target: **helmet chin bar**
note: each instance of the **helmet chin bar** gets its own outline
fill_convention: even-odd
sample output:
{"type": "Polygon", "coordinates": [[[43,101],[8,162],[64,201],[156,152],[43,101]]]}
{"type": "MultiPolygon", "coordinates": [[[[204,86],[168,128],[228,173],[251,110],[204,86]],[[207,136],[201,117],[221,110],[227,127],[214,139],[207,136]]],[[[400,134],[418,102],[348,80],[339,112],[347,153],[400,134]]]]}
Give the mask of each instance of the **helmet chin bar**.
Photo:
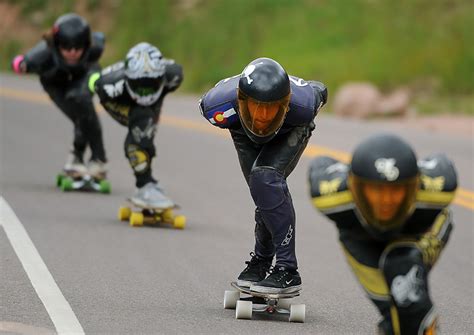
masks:
{"type": "Polygon", "coordinates": [[[259,144],[263,144],[267,143],[273,139],[278,133],[279,129],[272,133],[266,136],[260,136],[256,135],[249,130],[244,126],[242,126],[246,134],[254,143],[259,144]]]}
{"type": "Polygon", "coordinates": [[[155,103],[159,98],[160,97],[164,87],[164,83],[163,81],[160,87],[155,93],[144,96],[142,96],[134,92],[130,87],[127,81],[124,83],[129,94],[136,103],[143,106],[149,106],[155,103]]]}
{"type": "Polygon", "coordinates": [[[389,240],[397,236],[401,232],[405,225],[404,224],[405,222],[396,227],[393,227],[387,230],[380,230],[375,226],[369,223],[358,208],[359,207],[355,206],[354,211],[357,217],[366,231],[374,238],[378,240],[384,241],[389,240]]]}

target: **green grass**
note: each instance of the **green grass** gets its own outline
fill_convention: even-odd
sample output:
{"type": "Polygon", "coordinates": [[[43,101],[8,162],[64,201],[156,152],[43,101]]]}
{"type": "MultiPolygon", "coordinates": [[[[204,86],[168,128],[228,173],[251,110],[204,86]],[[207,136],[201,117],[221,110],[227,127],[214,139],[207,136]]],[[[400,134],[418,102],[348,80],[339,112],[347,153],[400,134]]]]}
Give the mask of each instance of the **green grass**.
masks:
{"type": "Polygon", "coordinates": [[[172,1],[163,1],[158,4],[152,1],[129,3],[118,11],[119,22],[130,22],[139,15],[147,25],[134,25],[133,29],[126,25],[120,25],[113,39],[123,53],[134,43],[141,39],[148,40],[157,44],[165,54],[175,58],[185,66],[187,75],[185,87],[192,90],[203,90],[222,78],[240,72],[249,61],[260,56],[274,57],[292,73],[308,78],[321,79],[331,87],[336,87],[347,80],[365,80],[374,82],[384,90],[407,84],[418,78],[437,79],[440,83],[440,89],[460,94],[474,91],[474,82],[470,75],[474,69],[474,44],[469,34],[474,18],[474,8],[470,1],[441,1],[411,0],[377,2],[364,0],[337,1],[237,0],[200,1],[198,6],[187,12],[178,11],[172,1]],[[142,13],[145,6],[148,13],[142,13]]]}
{"type": "MultiPolygon", "coordinates": [[[[185,67],[185,79],[182,89],[189,92],[203,92],[221,79],[239,73],[252,59],[263,56],[275,58],[291,73],[307,79],[317,79],[327,83],[331,94],[342,84],[348,81],[371,81],[385,91],[401,86],[410,86],[425,82],[436,82],[435,88],[430,88],[434,100],[445,99],[456,103],[442,103],[445,107],[459,105],[462,112],[474,114],[467,104],[457,103],[461,101],[472,101],[474,64],[474,42],[471,31],[474,24],[474,3],[470,0],[405,0],[393,1],[347,0],[336,1],[322,0],[163,0],[117,1],[117,6],[107,14],[113,17],[114,26],[107,33],[110,52],[105,53],[104,64],[109,64],[124,56],[128,49],[136,43],[144,40],[156,44],[167,57],[173,58],[185,67]],[[187,2],[195,5],[185,9],[187,2]]],[[[20,42],[6,42],[9,57],[19,49],[20,42]]],[[[438,101],[429,108],[430,100],[423,101],[420,110],[435,112],[438,101]]],[[[59,3],[52,0],[14,1],[18,3],[59,3]]],[[[100,7],[100,0],[87,0],[90,8],[100,7]]],[[[64,6],[69,6],[70,1],[63,1],[64,6]]]]}
{"type": "Polygon", "coordinates": [[[427,115],[431,114],[444,114],[448,112],[451,114],[461,114],[474,115],[474,95],[472,94],[470,95],[444,95],[440,96],[418,97],[414,100],[414,105],[418,113],[427,115]]]}

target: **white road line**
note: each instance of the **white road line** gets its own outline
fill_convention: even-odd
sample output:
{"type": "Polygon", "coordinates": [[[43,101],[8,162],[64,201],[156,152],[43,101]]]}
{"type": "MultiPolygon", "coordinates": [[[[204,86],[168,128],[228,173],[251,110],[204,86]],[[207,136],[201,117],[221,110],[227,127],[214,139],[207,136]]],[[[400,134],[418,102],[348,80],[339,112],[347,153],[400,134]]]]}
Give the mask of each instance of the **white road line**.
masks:
{"type": "Polygon", "coordinates": [[[5,231],[7,237],[16,253],[36,292],[46,309],[55,327],[58,334],[84,334],[84,331],[77,318],[57,285],[23,226],[13,211],[4,198],[0,195],[0,225],[5,231]]]}

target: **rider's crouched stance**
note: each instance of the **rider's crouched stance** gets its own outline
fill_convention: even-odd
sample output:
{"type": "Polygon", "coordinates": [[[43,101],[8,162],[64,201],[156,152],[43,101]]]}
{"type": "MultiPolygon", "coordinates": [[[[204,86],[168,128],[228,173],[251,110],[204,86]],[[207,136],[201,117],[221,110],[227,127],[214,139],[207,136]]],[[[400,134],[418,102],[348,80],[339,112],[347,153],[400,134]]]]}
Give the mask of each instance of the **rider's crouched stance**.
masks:
{"type": "Polygon", "coordinates": [[[395,136],[382,134],[371,137],[359,144],[354,153],[351,164],[347,165],[329,157],[318,157],[312,161],[309,172],[310,191],[314,206],[336,223],[342,248],[348,262],[360,283],[381,313],[382,319],[378,326],[379,334],[436,334],[437,316],[429,293],[428,276],[447,242],[453,227],[449,206],[457,186],[457,177],[453,164],[445,155],[437,154],[418,161],[411,147],[401,139],[395,136]]]}
{"type": "Polygon", "coordinates": [[[73,147],[64,167],[66,173],[90,174],[96,177],[105,178],[106,170],[105,166],[106,158],[103,142],[101,125],[92,101],[92,96],[87,87],[88,74],[101,70],[98,62],[104,50],[105,40],[104,34],[99,32],[92,32],[88,23],[84,18],[73,13],[60,16],[55,22],[53,26],[35,46],[23,55],[16,56],[12,62],[12,69],[18,73],[34,73],[39,75],[40,81],[44,89],[56,105],[74,124],[74,134],[73,147]],[[87,147],[91,148],[91,156],[87,168],[84,164],[84,154],[87,147]]]}
{"type": "Polygon", "coordinates": [[[241,168],[256,207],[255,214],[255,246],[246,267],[238,277],[237,285],[249,287],[253,291],[264,293],[286,293],[298,291],[301,287],[301,283],[295,251],[295,212],[286,180],[297,164],[306,146],[314,128],[313,120],[327,99],[327,89],[322,83],[289,76],[280,64],[270,58],[258,58],[247,65],[242,74],[222,80],[202,97],[200,103],[201,113],[212,125],[229,130],[239,159],[241,168]],[[267,275],[275,256],[276,261],[271,274],[267,275]]]}
{"type": "Polygon", "coordinates": [[[180,85],[183,79],[182,67],[173,60],[164,58],[158,48],[148,43],[142,42],[130,49],[125,59],[106,68],[100,73],[93,74],[89,80],[89,88],[97,93],[103,106],[110,115],[122,125],[129,129],[124,144],[124,150],[135,175],[137,191],[130,198],[135,204],[146,207],[168,208],[173,206],[173,202],[164,194],[162,189],[152,175],[152,160],[155,155],[154,139],[164,98],[169,93],[177,89],[180,85]]]}

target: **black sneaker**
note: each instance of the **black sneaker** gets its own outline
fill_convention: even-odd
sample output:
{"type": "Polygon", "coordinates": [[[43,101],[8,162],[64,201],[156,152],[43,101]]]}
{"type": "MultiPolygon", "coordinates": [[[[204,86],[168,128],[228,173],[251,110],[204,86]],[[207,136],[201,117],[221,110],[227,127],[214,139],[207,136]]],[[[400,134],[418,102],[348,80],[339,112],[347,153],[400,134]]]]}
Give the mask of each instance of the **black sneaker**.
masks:
{"type": "Polygon", "coordinates": [[[262,258],[258,256],[253,252],[251,252],[250,255],[252,257],[250,261],[246,261],[247,267],[242,271],[238,277],[237,281],[237,285],[244,287],[250,287],[254,283],[261,281],[265,278],[267,273],[271,267],[272,259],[268,259],[262,258]]]}
{"type": "Polygon", "coordinates": [[[291,293],[298,292],[301,288],[301,278],[297,270],[289,270],[283,267],[279,267],[277,268],[273,268],[269,276],[265,279],[253,284],[250,288],[252,292],[253,291],[261,293],[273,293],[277,294],[284,293],[291,293]]]}

